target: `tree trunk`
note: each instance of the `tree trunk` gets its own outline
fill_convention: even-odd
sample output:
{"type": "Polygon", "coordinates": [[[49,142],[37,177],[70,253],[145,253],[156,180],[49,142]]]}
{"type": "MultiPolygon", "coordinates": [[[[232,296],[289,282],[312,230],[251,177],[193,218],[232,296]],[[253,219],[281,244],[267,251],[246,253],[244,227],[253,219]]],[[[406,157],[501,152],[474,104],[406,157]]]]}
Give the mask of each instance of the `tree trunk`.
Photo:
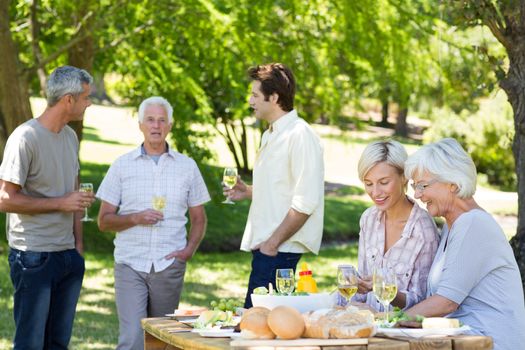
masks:
{"type": "Polygon", "coordinates": [[[381,119],[380,126],[384,127],[388,127],[389,107],[389,103],[388,99],[382,101],[382,117],[381,119]]]}
{"type": "Polygon", "coordinates": [[[395,134],[396,136],[407,137],[408,135],[407,117],[408,111],[408,107],[405,107],[400,105],[399,113],[398,114],[395,129],[395,134]]]}
{"type": "Polygon", "coordinates": [[[27,81],[22,73],[22,68],[18,58],[18,51],[11,35],[9,24],[9,0],[0,0],[0,103],[0,156],[2,156],[7,138],[14,129],[19,125],[32,117],[27,81]]]}
{"type": "MultiPolygon", "coordinates": [[[[506,78],[501,81],[500,85],[506,92],[510,103],[514,112],[514,120],[515,134],[512,148],[516,166],[518,193],[518,225],[516,235],[510,240],[520,271],[523,285],[525,290],[525,184],[525,89],[523,83],[525,80],[525,33],[512,40],[513,44],[512,48],[507,48],[509,59],[509,70],[506,78]]],[[[516,33],[521,33],[517,30],[516,33]]]]}
{"type": "Polygon", "coordinates": [[[105,85],[104,77],[104,73],[99,72],[94,70],[93,75],[94,80],[92,88],[92,98],[98,103],[102,104],[102,103],[114,105],[115,103],[107,93],[105,85]]]}
{"type": "MultiPolygon", "coordinates": [[[[75,67],[80,68],[92,73],[95,52],[94,47],[94,41],[92,35],[87,35],[91,29],[93,20],[93,16],[90,16],[88,20],[84,23],[81,30],[76,34],[80,37],[86,36],[85,38],[73,46],[68,51],[68,64],[75,67]]],[[[89,11],[90,0],[82,0],[77,3],[77,10],[73,17],[74,23],[78,23],[84,18],[85,18],[89,11]]],[[[83,131],[83,121],[76,121],[68,123],[76,132],[79,142],[82,141],[83,131]]]]}

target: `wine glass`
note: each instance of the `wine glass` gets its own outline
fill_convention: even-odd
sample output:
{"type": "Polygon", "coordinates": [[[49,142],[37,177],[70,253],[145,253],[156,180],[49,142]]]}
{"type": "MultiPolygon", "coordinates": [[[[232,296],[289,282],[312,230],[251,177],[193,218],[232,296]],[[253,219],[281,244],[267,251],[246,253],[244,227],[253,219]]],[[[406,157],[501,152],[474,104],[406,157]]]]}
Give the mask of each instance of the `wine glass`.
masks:
{"type": "Polygon", "coordinates": [[[379,302],[384,306],[385,312],[385,319],[384,323],[389,323],[389,306],[390,302],[394,299],[397,294],[397,288],[396,275],[394,269],[384,268],[374,268],[373,273],[373,292],[379,302]]]}
{"type": "MultiPolygon", "coordinates": [[[[152,201],[153,209],[163,212],[164,209],[166,204],[166,198],[163,196],[159,195],[155,195],[154,197],[153,195],[152,201]]],[[[159,223],[158,221],[157,226],[160,226],[160,222],[159,223]]]]}
{"type": "MultiPolygon", "coordinates": [[[[87,192],[91,193],[94,191],[94,187],[92,183],[80,183],[79,187],[79,191],[82,192],[87,192]]],[[[84,216],[81,220],[81,221],[86,222],[93,221],[93,219],[88,216],[88,207],[84,208],[84,216]]]]}
{"type": "Polygon", "coordinates": [[[294,269],[276,269],[276,285],[278,292],[284,294],[289,295],[293,292],[295,283],[294,278],[294,269]]]}
{"type": "MultiPolygon", "coordinates": [[[[230,189],[230,190],[234,187],[237,182],[237,177],[238,175],[237,168],[232,167],[228,167],[224,169],[223,180],[224,185],[230,189]]],[[[221,203],[228,204],[235,204],[228,195],[227,198],[221,203]]]]}
{"type": "Polygon", "coordinates": [[[339,265],[338,267],[337,276],[338,290],[341,296],[345,298],[348,303],[351,299],[354,296],[358,289],[358,275],[356,269],[351,265],[339,265]]]}

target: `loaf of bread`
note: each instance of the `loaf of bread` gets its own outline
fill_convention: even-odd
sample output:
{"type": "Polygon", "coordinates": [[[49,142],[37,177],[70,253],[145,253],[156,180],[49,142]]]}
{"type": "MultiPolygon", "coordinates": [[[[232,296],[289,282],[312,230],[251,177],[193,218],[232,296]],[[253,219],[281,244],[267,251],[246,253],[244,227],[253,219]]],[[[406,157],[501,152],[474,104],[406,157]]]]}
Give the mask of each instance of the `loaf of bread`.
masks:
{"type": "Polygon", "coordinates": [[[460,324],[458,319],[441,317],[428,317],[423,319],[422,324],[422,328],[426,329],[431,328],[459,328],[460,324]]]}
{"type": "Polygon", "coordinates": [[[305,330],[302,337],[309,338],[320,338],[325,339],[334,338],[338,339],[351,338],[359,338],[370,337],[375,334],[374,316],[369,310],[359,310],[352,307],[345,309],[324,309],[313,311],[303,314],[305,322],[305,330]]]}

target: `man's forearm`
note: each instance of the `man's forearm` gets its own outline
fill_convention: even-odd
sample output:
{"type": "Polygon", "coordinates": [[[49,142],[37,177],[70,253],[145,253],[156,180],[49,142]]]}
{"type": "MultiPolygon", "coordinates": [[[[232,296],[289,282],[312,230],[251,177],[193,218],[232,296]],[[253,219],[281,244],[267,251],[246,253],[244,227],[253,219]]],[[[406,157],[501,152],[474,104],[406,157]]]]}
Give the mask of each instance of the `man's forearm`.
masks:
{"type": "Polygon", "coordinates": [[[31,197],[20,192],[13,193],[3,192],[0,195],[0,211],[5,212],[29,215],[61,211],[62,197],[46,198],[31,197]]]}
{"type": "Polygon", "coordinates": [[[99,227],[101,231],[106,231],[119,232],[130,228],[137,225],[134,214],[121,215],[114,213],[106,213],[106,214],[99,216],[99,227]]]}
{"type": "Polygon", "coordinates": [[[188,235],[187,246],[186,244],[187,249],[194,253],[197,249],[204,236],[206,228],[207,220],[205,219],[201,219],[191,223],[190,231],[188,235]]]}
{"type": "Polygon", "coordinates": [[[270,246],[276,250],[277,250],[279,246],[294,235],[297,231],[301,229],[309,217],[309,215],[299,212],[292,208],[288,212],[286,216],[281,223],[273,233],[267,241],[270,246]]]}

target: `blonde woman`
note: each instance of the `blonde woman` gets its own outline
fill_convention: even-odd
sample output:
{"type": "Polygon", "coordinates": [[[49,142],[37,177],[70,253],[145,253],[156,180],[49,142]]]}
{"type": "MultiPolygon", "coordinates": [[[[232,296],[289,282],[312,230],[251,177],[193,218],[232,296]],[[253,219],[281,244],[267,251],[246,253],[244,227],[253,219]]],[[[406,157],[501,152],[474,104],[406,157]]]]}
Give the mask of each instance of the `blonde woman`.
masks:
{"type": "Polygon", "coordinates": [[[358,293],[354,296],[353,301],[366,303],[371,307],[379,311],[383,308],[372,292],[372,274],[374,268],[385,268],[394,270],[397,276],[398,293],[391,304],[404,309],[410,307],[425,298],[427,290],[427,278],[438,244],[437,228],[431,216],[406,194],[407,180],[404,175],[404,165],[407,158],[407,152],[399,142],[391,140],[373,142],[366,147],[358,163],[358,173],[367,193],[375,204],[363,213],[360,220],[360,231],[358,261],[359,280],[358,293]]]}

